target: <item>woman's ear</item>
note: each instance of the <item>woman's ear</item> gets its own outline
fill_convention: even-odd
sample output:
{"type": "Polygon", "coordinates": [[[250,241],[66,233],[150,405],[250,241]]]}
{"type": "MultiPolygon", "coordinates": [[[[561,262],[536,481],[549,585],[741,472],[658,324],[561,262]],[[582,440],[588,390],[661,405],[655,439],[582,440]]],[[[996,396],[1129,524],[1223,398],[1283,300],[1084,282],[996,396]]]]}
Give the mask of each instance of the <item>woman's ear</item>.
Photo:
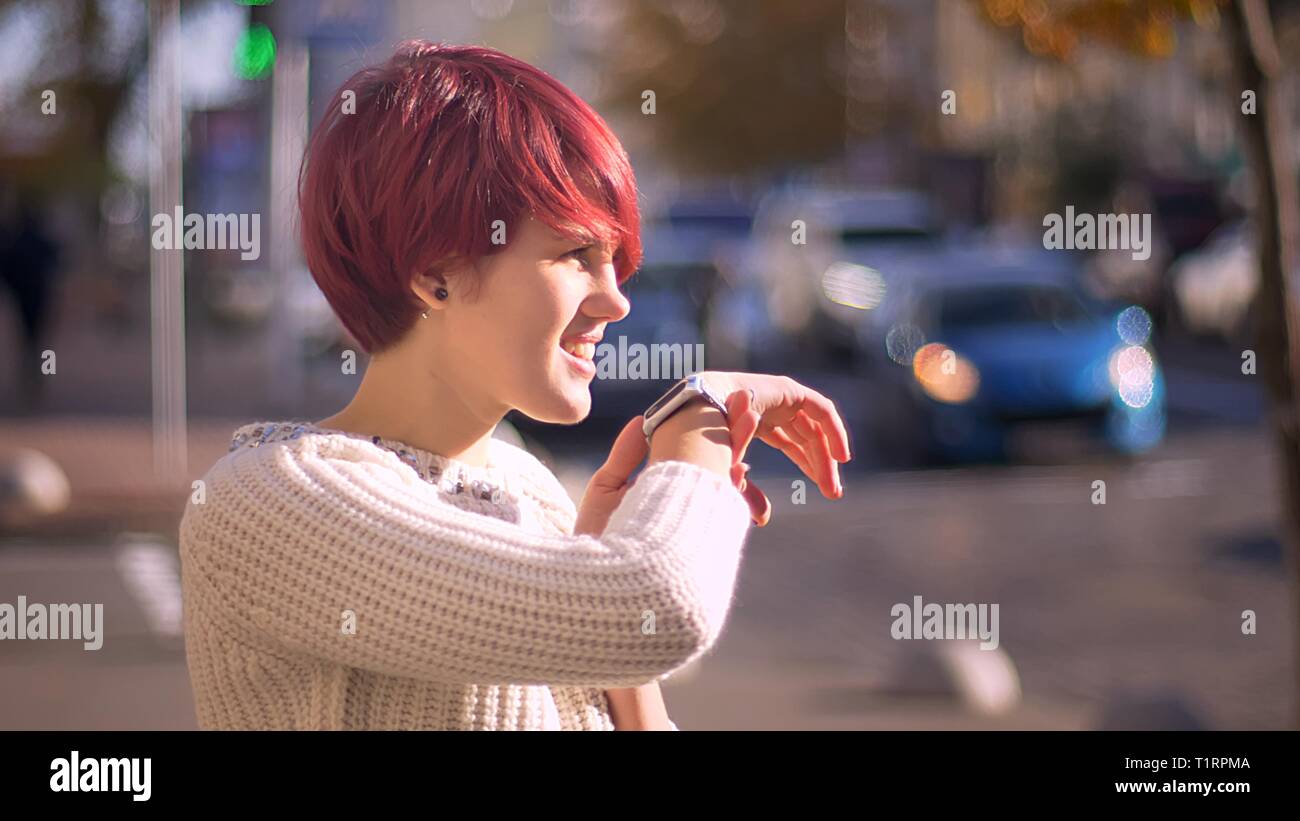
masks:
{"type": "Polygon", "coordinates": [[[424,304],[423,313],[432,310],[441,310],[447,304],[449,292],[447,287],[446,280],[442,275],[433,273],[425,273],[414,276],[410,288],[418,300],[424,304]]]}

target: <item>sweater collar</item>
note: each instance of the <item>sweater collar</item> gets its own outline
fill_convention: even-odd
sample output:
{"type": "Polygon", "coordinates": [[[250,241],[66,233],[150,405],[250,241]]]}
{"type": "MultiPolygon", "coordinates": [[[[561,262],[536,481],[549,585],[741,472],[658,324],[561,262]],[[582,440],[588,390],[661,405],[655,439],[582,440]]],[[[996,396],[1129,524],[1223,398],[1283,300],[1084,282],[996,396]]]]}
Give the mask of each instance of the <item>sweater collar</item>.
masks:
{"type": "Polygon", "coordinates": [[[233,433],[229,451],[247,446],[256,447],[271,442],[297,439],[305,435],[339,436],[365,442],[395,454],[421,477],[452,493],[468,493],[483,501],[500,502],[502,493],[515,490],[515,483],[505,455],[508,445],[494,437],[490,440],[487,466],[476,466],[419,448],[398,440],[324,427],[307,420],[256,421],[237,428],[233,433]]]}

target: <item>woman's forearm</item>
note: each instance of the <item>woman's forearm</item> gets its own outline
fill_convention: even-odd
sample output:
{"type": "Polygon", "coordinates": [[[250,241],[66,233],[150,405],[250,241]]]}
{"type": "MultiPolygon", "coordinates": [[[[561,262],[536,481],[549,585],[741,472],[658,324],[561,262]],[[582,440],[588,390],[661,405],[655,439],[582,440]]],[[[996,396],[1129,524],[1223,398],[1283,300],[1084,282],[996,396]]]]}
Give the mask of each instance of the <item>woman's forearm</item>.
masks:
{"type": "MultiPolygon", "coordinates": [[[[683,408],[668,419],[656,430],[650,445],[648,463],[669,460],[686,461],[727,477],[730,467],[730,444],[725,417],[715,408],[702,404],[693,404],[683,408]]],[[[669,718],[658,682],[631,688],[612,688],[605,691],[610,708],[611,718],[617,730],[675,730],[675,726],[669,718]]]]}
{"type": "Polygon", "coordinates": [[[605,691],[609,704],[611,717],[616,730],[670,730],[674,729],[667,714],[661,691],[657,681],[633,688],[612,688],[605,691]]]}

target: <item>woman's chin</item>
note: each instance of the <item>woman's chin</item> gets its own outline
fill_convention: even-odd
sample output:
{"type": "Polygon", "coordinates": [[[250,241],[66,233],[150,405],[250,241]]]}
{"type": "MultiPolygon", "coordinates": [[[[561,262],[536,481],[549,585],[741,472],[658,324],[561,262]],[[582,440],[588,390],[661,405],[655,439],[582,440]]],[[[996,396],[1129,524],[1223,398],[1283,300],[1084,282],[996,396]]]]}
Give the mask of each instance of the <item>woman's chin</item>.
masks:
{"type": "Polygon", "coordinates": [[[576,424],[581,422],[587,418],[591,411],[592,401],[589,389],[584,386],[581,391],[575,392],[575,396],[572,396],[568,410],[568,415],[567,424],[576,424]]]}
{"type": "Polygon", "coordinates": [[[534,413],[527,413],[532,419],[549,424],[570,425],[579,423],[586,419],[591,410],[591,397],[589,389],[585,387],[579,389],[570,389],[561,394],[553,396],[544,408],[540,408],[534,413]]]}

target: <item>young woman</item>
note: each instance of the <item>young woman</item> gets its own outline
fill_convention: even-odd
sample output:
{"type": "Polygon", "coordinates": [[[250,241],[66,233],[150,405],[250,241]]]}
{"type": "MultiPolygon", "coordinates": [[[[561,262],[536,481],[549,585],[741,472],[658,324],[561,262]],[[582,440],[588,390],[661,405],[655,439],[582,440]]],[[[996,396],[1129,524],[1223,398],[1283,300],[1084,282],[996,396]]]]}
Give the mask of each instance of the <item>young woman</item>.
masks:
{"type": "Polygon", "coordinates": [[[576,508],[556,478],[531,455],[492,436],[511,408],[550,424],[576,424],[589,413],[594,343],[632,307],[619,288],[640,264],[638,193],[626,154],[604,121],[578,97],[538,69],[488,48],[412,42],[381,66],[361,71],[340,88],[308,146],[301,182],[301,228],[309,268],[339,318],[371,358],[355,396],[340,412],[320,421],[270,421],[243,426],[184,514],[180,532],[187,655],[200,726],[207,728],[671,729],[657,682],[710,650],[725,624],[749,523],[765,524],[771,505],[745,477],[744,455],[753,437],[780,449],[832,499],[842,496],[837,465],[849,459],[847,434],[831,401],[783,376],[705,372],[703,394],[685,391],[663,409],[628,422],[576,508]]]}

